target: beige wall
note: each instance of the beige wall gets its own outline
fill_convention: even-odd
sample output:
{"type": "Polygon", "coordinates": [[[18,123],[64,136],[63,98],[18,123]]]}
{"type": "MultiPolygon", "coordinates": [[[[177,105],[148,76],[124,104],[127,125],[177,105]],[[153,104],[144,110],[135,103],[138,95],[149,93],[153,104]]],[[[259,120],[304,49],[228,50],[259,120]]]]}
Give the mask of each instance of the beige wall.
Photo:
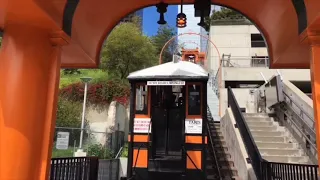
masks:
{"type": "Polygon", "coordinates": [[[236,63],[243,64],[250,64],[250,61],[246,60],[240,57],[249,57],[257,55],[262,56],[268,56],[267,48],[251,48],[251,33],[259,33],[258,29],[253,25],[222,25],[220,26],[213,26],[210,30],[210,40],[214,43],[218,50],[220,54],[220,58],[219,57],[217,51],[214,46],[210,42],[208,46],[209,48],[208,52],[209,68],[215,71],[219,68],[219,59],[221,58],[222,54],[231,54],[231,57],[239,58],[240,60],[236,63]]]}
{"type": "MultiPolygon", "coordinates": [[[[261,71],[267,79],[273,75],[277,73],[275,69],[271,70],[267,67],[259,68],[249,68],[251,64],[251,57],[256,55],[261,56],[268,56],[268,52],[266,47],[260,48],[251,48],[251,33],[259,33],[259,30],[253,25],[222,25],[218,26],[213,26],[210,30],[210,39],[215,45],[214,47],[210,42],[207,47],[209,48],[207,57],[209,70],[216,72],[219,68],[220,63],[219,61],[223,54],[231,54],[231,62],[238,67],[234,68],[223,67],[222,79],[228,81],[253,80],[264,81],[260,74],[261,71]],[[218,54],[215,47],[217,47],[219,52],[218,54]],[[217,55],[220,54],[220,57],[217,55]]],[[[310,81],[310,71],[307,69],[282,69],[280,71],[284,78],[290,81],[292,80],[299,81],[310,81]]]]}
{"type": "MultiPolygon", "coordinates": [[[[249,91],[253,89],[245,88],[234,88],[232,90],[241,109],[242,108],[246,108],[246,112],[251,113],[251,112],[255,112],[256,108],[255,99],[252,94],[251,96],[249,91]]],[[[220,115],[221,117],[225,115],[224,114],[226,110],[228,107],[228,90],[225,88],[220,88],[220,115]]]]}
{"type": "Polygon", "coordinates": [[[221,130],[227,145],[229,153],[231,154],[232,161],[234,162],[235,166],[235,167],[238,171],[238,174],[241,179],[242,180],[255,180],[257,179],[254,172],[252,168],[252,165],[247,163],[246,158],[248,158],[248,155],[244,144],[242,140],[241,135],[238,129],[235,128],[234,124],[236,123],[232,112],[230,108],[226,109],[225,114],[222,118],[221,123],[221,130]]]}
{"type": "Polygon", "coordinates": [[[126,108],[122,105],[114,101],[109,104],[111,105],[99,106],[100,107],[94,106],[89,106],[87,109],[86,119],[88,120],[91,131],[93,131],[93,137],[94,139],[90,141],[94,141],[97,143],[105,144],[106,140],[106,133],[109,133],[115,130],[125,131],[125,142],[127,139],[129,118],[127,108],[126,108]]]}
{"type": "MultiPolygon", "coordinates": [[[[225,81],[264,81],[260,73],[261,71],[267,80],[273,76],[273,75],[277,75],[277,70],[275,69],[261,68],[241,68],[225,67],[223,68],[222,79],[225,81]]],[[[308,69],[280,69],[279,71],[283,77],[285,79],[291,81],[310,81],[310,70],[308,69]]]]}

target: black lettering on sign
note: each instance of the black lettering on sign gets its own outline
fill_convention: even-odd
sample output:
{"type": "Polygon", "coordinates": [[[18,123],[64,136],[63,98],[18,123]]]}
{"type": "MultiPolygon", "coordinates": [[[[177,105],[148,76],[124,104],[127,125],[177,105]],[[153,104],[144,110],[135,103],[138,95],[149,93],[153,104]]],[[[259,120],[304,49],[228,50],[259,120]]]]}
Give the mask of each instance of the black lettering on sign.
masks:
{"type": "Polygon", "coordinates": [[[189,124],[197,125],[201,123],[202,122],[198,121],[192,120],[193,121],[189,121],[189,124]]]}

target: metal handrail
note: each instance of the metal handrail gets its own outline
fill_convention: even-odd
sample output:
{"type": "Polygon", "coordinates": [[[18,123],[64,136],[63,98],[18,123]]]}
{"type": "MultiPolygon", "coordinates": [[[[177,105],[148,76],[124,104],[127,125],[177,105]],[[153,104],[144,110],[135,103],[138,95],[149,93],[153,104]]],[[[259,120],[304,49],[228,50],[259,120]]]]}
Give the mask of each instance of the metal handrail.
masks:
{"type": "MultiPolygon", "coordinates": [[[[313,125],[312,129],[316,128],[315,127],[315,123],[314,118],[310,117],[310,115],[302,109],[300,107],[294,100],[290,98],[288,94],[286,94],[283,90],[283,94],[295,105],[300,109],[303,114],[307,116],[307,118],[308,118],[313,121],[313,125]]],[[[314,131],[313,131],[314,133],[316,132],[314,131]]]]}
{"type": "Polygon", "coordinates": [[[121,154],[124,147],[122,146],[119,150],[115,157],[115,159],[118,159],[121,154]]]}
{"type": "MultiPolygon", "coordinates": [[[[312,121],[313,121],[313,127],[310,127],[308,123],[305,122],[303,118],[300,117],[294,109],[290,108],[292,112],[293,112],[295,116],[299,117],[302,121],[308,128],[311,132],[315,136],[316,133],[314,129],[315,123],[314,119],[306,112],[302,109],[300,108],[299,104],[294,101],[288,94],[283,91],[282,92],[283,94],[285,98],[286,98],[291,102],[308,118],[312,121]]],[[[311,145],[313,149],[317,150],[316,149],[316,147],[312,141],[301,129],[301,127],[299,127],[293,119],[289,118],[297,128],[311,145]]],[[[262,87],[267,86],[270,82],[275,76],[270,77],[265,83],[258,88],[258,89],[262,87]]],[[[284,110],[283,112],[288,116],[286,117],[289,117],[288,112],[287,114],[284,110]]],[[[288,102],[284,101],[284,103],[288,104],[288,102]]],[[[291,106],[289,105],[288,105],[289,107],[291,106]]]]}
{"type": "Polygon", "coordinates": [[[209,139],[209,140],[212,150],[213,153],[212,153],[214,157],[215,161],[216,168],[218,173],[219,179],[221,180],[222,178],[219,166],[219,164],[217,159],[217,155],[216,155],[213,141],[211,133],[211,129],[208,120],[207,123],[207,128],[209,139]]]}
{"type": "Polygon", "coordinates": [[[268,67],[268,63],[269,59],[268,57],[264,58],[257,57],[253,56],[249,57],[233,56],[227,60],[223,60],[221,64],[224,67],[258,67],[268,67]],[[239,63],[241,62],[245,62],[246,61],[251,63],[247,65],[244,64],[239,63]],[[261,64],[254,61],[259,61],[263,62],[261,64]],[[224,63],[227,62],[227,65],[224,63]]]}
{"type": "Polygon", "coordinates": [[[294,125],[295,125],[297,129],[304,137],[310,144],[314,150],[317,150],[317,148],[313,141],[311,141],[311,139],[300,129],[301,127],[297,125],[295,121],[294,120],[290,118],[289,114],[287,113],[283,110],[281,110],[285,115],[286,113],[286,116],[290,119],[293,124],[294,125]]]}
{"type": "Polygon", "coordinates": [[[255,142],[248,126],[242,113],[238,103],[232,91],[231,87],[228,87],[228,105],[231,109],[234,115],[236,122],[237,128],[238,128],[244,143],[247,151],[250,158],[253,169],[258,179],[262,179],[262,163],[266,161],[262,158],[262,157],[255,142]]]}

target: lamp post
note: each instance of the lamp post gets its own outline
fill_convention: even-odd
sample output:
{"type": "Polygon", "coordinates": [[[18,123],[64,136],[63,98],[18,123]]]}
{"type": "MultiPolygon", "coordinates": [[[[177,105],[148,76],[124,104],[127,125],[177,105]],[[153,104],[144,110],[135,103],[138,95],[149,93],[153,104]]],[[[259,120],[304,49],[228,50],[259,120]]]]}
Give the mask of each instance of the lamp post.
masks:
{"type": "Polygon", "coordinates": [[[90,77],[84,77],[80,78],[85,84],[84,94],[83,107],[82,115],[81,128],[80,138],[79,143],[79,147],[76,153],[75,152],[75,156],[86,156],[86,155],[85,151],[84,153],[82,148],[83,140],[84,127],[85,117],[86,104],[87,94],[87,89],[89,81],[91,81],[92,78],[90,77]]]}

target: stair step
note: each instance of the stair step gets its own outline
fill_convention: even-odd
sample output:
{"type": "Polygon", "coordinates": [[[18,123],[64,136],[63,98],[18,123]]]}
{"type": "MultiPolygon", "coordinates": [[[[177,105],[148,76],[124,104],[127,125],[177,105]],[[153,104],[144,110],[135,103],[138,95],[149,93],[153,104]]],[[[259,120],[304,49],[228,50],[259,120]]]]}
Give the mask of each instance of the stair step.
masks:
{"type": "Polygon", "coordinates": [[[216,124],[214,123],[210,124],[209,125],[211,130],[220,130],[221,129],[220,125],[218,126],[213,124],[216,124]]]}
{"type": "Polygon", "coordinates": [[[218,136],[216,135],[221,136],[222,136],[222,132],[220,130],[216,131],[217,130],[212,130],[211,132],[212,136],[218,136]]]}
{"type": "Polygon", "coordinates": [[[219,141],[220,139],[220,141],[224,140],[224,136],[220,135],[212,135],[212,139],[215,140],[219,141]]]}
{"type": "Polygon", "coordinates": [[[227,161],[232,161],[231,156],[226,156],[228,157],[223,156],[219,156],[221,157],[217,156],[218,162],[227,161]]]}
{"type": "Polygon", "coordinates": [[[229,153],[218,151],[220,152],[216,152],[216,156],[219,157],[218,161],[222,160],[220,159],[225,159],[230,158],[231,160],[231,154],[229,153]]]}
{"type": "Polygon", "coordinates": [[[256,142],[256,144],[258,147],[259,148],[294,148],[298,147],[298,144],[294,143],[282,143],[270,142],[272,143],[268,142],[256,142]]]}
{"type": "MultiPolygon", "coordinates": [[[[221,145],[215,144],[213,147],[215,151],[215,152],[220,151],[227,152],[228,151],[228,147],[224,146],[226,145],[221,145]]],[[[211,152],[212,150],[211,149],[211,145],[208,145],[208,152],[212,153],[211,152]]]]}
{"type": "Polygon", "coordinates": [[[238,172],[236,168],[232,167],[228,167],[224,166],[220,168],[220,173],[221,171],[222,176],[238,176],[238,172]]]}
{"type": "Polygon", "coordinates": [[[269,116],[269,114],[265,113],[243,113],[243,116],[246,117],[261,118],[268,118],[269,116]]]}
{"type": "Polygon", "coordinates": [[[267,155],[271,155],[288,156],[301,156],[302,154],[302,150],[298,149],[273,149],[263,148],[259,148],[259,151],[262,156],[264,155],[269,156],[267,155]]]}
{"type": "MultiPolygon", "coordinates": [[[[220,167],[226,166],[229,167],[234,167],[234,162],[229,160],[222,160],[218,161],[219,168],[220,167]]],[[[214,165],[215,167],[215,162],[212,160],[208,161],[207,162],[207,169],[213,169],[214,165]]]]}
{"type": "MultiPolygon", "coordinates": [[[[238,174],[238,172],[236,168],[232,167],[222,166],[223,167],[219,167],[221,168],[219,169],[222,176],[237,176],[238,174]]],[[[207,169],[207,173],[210,174],[214,174],[216,170],[214,169],[207,169]]]]}
{"type": "Polygon", "coordinates": [[[225,148],[229,148],[224,144],[214,144],[214,148],[223,148],[221,147],[225,148]]]}
{"type": "Polygon", "coordinates": [[[221,129],[220,128],[218,129],[212,129],[214,128],[210,129],[210,132],[215,133],[222,133],[221,129]]]}
{"type": "Polygon", "coordinates": [[[277,130],[277,126],[258,126],[248,125],[250,129],[250,130],[257,131],[276,131],[277,130]]]}
{"type": "Polygon", "coordinates": [[[167,173],[175,173],[180,174],[184,172],[184,170],[180,169],[165,168],[149,168],[148,171],[151,172],[155,172],[162,173],[160,172],[167,173]]]}
{"type": "Polygon", "coordinates": [[[285,132],[277,131],[258,131],[252,130],[250,131],[253,136],[283,136],[285,132]]]}
{"type": "Polygon", "coordinates": [[[266,127],[264,126],[268,127],[273,125],[275,123],[271,121],[246,121],[247,125],[250,126],[259,126],[266,127]]]}
{"type": "Polygon", "coordinates": [[[215,149],[215,153],[218,154],[228,154],[230,152],[223,150],[225,149],[215,149]]]}
{"type": "Polygon", "coordinates": [[[224,160],[222,161],[218,161],[219,165],[221,166],[234,167],[235,165],[233,161],[230,161],[224,160]]]}
{"type": "Polygon", "coordinates": [[[281,136],[270,137],[264,136],[253,136],[253,137],[256,143],[257,142],[266,142],[270,143],[275,142],[282,143],[280,142],[284,143],[286,142],[286,138],[281,136]]]}
{"type": "Polygon", "coordinates": [[[216,144],[217,143],[222,145],[226,145],[226,141],[219,139],[213,139],[213,143],[216,144]]]}
{"type": "MultiPolygon", "coordinates": [[[[221,178],[224,180],[239,180],[242,179],[237,176],[231,176],[233,177],[229,176],[225,176],[221,178]]],[[[215,175],[207,175],[207,180],[220,180],[220,178],[219,178],[215,175]]]]}
{"type": "MultiPolygon", "coordinates": [[[[218,162],[223,161],[232,161],[231,156],[231,154],[227,152],[224,152],[220,151],[215,153],[217,158],[218,162]]],[[[210,155],[211,156],[207,156],[206,160],[209,161],[213,161],[213,157],[210,155]]]]}
{"type": "Polygon", "coordinates": [[[261,156],[266,160],[272,162],[289,163],[303,164],[308,163],[308,159],[309,160],[307,156],[279,156],[273,155],[270,155],[266,156],[261,156]]]}
{"type": "Polygon", "coordinates": [[[228,147],[224,146],[217,146],[219,147],[214,147],[214,150],[217,151],[221,151],[225,152],[228,151],[228,147]]]}

